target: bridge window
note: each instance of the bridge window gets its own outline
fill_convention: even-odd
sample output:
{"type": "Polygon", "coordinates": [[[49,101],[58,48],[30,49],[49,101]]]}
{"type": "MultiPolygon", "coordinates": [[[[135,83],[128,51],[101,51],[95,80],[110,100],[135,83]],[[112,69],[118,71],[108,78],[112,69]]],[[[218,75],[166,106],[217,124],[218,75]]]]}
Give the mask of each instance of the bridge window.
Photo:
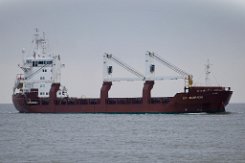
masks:
{"type": "Polygon", "coordinates": [[[47,61],[47,64],[52,64],[52,61],[47,61]]]}
{"type": "Polygon", "coordinates": [[[155,65],[151,65],[150,67],[150,71],[152,74],[155,70],[155,65]]]}
{"type": "Polygon", "coordinates": [[[108,74],[111,74],[113,69],[112,70],[112,66],[108,66],[108,74]]]}
{"type": "Polygon", "coordinates": [[[27,64],[31,64],[33,62],[31,60],[27,60],[26,62],[27,64]]]}
{"type": "Polygon", "coordinates": [[[41,61],[34,61],[33,64],[35,64],[37,67],[37,63],[39,65],[45,65],[49,64],[49,65],[53,63],[52,61],[47,61],[43,60],[41,61]]]}
{"type": "Polygon", "coordinates": [[[37,67],[38,66],[38,62],[37,61],[33,61],[33,67],[37,67]]]}
{"type": "Polygon", "coordinates": [[[40,88],[45,87],[45,84],[40,84],[40,88]]]}

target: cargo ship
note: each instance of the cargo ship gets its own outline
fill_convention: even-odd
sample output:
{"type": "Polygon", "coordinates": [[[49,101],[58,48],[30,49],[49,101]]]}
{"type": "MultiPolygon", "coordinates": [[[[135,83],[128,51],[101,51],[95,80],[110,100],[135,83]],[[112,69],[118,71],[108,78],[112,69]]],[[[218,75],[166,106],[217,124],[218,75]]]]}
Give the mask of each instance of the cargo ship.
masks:
{"type": "Polygon", "coordinates": [[[22,50],[23,56],[23,63],[18,65],[23,72],[22,74],[17,74],[13,90],[12,100],[15,107],[20,113],[123,113],[127,114],[131,113],[135,114],[140,113],[199,113],[203,112],[212,113],[225,112],[225,106],[229,103],[232,93],[230,87],[216,86],[193,86],[193,76],[174,65],[152,52],[147,52],[145,55],[145,66],[146,64],[145,74],[142,74],[123,62],[112,54],[104,54],[103,65],[103,80],[99,98],[83,98],[69,97],[66,88],[61,85],[61,70],[64,66],[61,62],[61,57],[49,51],[47,47],[47,42],[45,38],[45,34],[41,35],[37,28],[33,41],[33,50],[30,54],[26,54],[25,50],[22,50]],[[123,98],[109,97],[109,91],[114,81],[142,81],[143,87],[141,97],[127,98],[123,98]],[[154,81],[159,80],[178,80],[179,78],[185,81],[183,92],[176,93],[173,97],[151,97],[151,91],[154,85],[154,81]],[[154,61],[158,61],[172,70],[176,72],[179,76],[171,76],[155,77],[155,66],[154,61]],[[136,76],[134,78],[113,78],[113,64],[111,63],[117,64],[136,76]]]}

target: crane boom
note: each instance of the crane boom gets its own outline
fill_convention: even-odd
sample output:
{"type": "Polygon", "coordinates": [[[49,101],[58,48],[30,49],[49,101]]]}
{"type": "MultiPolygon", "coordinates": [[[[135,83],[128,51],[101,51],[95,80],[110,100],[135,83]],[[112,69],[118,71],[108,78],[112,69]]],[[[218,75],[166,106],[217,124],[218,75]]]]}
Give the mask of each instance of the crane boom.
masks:
{"type": "Polygon", "coordinates": [[[134,69],[111,54],[105,53],[104,58],[104,81],[145,81],[164,80],[172,80],[185,79],[186,83],[187,84],[189,88],[192,84],[192,76],[176,66],[163,59],[157,55],[151,52],[148,52],[146,55],[146,75],[144,75],[134,69]],[[179,76],[174,76],[156,77],[154,76],[155,66],[153,63],[153,59],[155,59],[177,73],[181,75],[179,76]],[[111,62],[111,61],[115,62],[117,64],[128,71],[136,76],[136,78],[113,78],[112,75],[113,68],[111,62]]]}
{"type": "Polygon", "coordinates": [[[186,84],[188,87],[192,86],[193,82],[193,76],[190,74],[181,69],[174,65],[164,59],[163,59],[159,56],[152,52],[147,52],[147,54],[146,55],[150,57],[148,58],[153,58],[157,60],[158,61],[172,70],[176,72],[182,76],[182,78],[184,78],[186,82],[186,84]]]}
{"type": "Polygon", "coordinates": [[[143,78],[145,78],[143,74],[142,76],[142,74],[138,72],[134,69],[128,65],[124,63],[115,57],[111,55],[111,59],[117,63],[119,65],[124,68],[128,71],[135,75],[139,78],[145,79],[143,78]]]}
{"type": "Polygon", "coordinates": [[[125,63],[121,61],[117,58],[113,56],[111,55],[113,54],[107,54],[107,52],[104,56],[104,81],[122,81],[122,80],[126,81],[130,81],[145,80],[145,76],[139,72],[137,71],[136,70],[125,63]],[[110,61],[113,61],[128,71],[136,76],[138,78],[112,78],[111,75],[112,71],[112,67],[110,63],[110,61]]]}

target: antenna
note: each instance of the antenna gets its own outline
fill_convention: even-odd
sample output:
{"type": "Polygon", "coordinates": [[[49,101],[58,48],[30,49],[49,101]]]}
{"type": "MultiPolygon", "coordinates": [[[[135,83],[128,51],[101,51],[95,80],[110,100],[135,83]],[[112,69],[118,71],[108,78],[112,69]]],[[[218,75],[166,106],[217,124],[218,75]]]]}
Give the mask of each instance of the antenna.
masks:
{"type": "Polygon", "coordinates": [[[205,64],[205,81],[206,87],[209,83],[209,76],[211,72],[210,69],[211,65],[209,59],[207,60],[207,64],[205,64]]]}
{"type": "Polygon", "coordinates": [[[43,32],[43,37],[44,38],[40,39],[42,48],[42,53],[45,54],[46,52],[46,45],[45,36],[45,32],[43,32]]]}
{"type": "Polygon", "coordinates": [[[25,52],[26,52],[25,48],[21,48],[23,49],[21,50],[23,63],[24,63],[25,57],[25,52]]]}
{"type": "Polygon", "coordinates": [[[22,54],[25,54],[25,48],[22,48],[22,52],[21,50],[22,54]]]}
{"type": "Polygon", "coordinates": [[[37,33],[34,34],[34,38],[33,42],[35,43],[36,47],[36,49],[38,49],[38,45],[39,35],[39,29],[37,28],[35,28],[35,32],[37,33]]]}
{"type": "Polygon", "coordinates": [[[43,38],[45,41],[45,36],[46,36],[45,32],[43,32],[43,38]]]}

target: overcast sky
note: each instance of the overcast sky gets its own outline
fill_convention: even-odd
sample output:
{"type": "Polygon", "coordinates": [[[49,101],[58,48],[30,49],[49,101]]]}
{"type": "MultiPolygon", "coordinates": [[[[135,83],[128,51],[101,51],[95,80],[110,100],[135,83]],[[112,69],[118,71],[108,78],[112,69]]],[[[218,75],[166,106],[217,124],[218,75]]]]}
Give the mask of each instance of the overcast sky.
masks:
{"type": "MultiPolygon", "coordinates": [[[[102,57],[105,52],[111,53],[141,72],[144,73],[144,63],[146,51],[153,51],[193,75],[195,85],[205,84],[205,74],[204,67],[208,58],[212,64],[211,69],[210,84],[217,85],[230,86],[234,92],[231,102],[245,102],[245,31],[245,1],[241,0],[129,0],[24,0],[0,0],[0,70],[1,80],[0,103],[10,103],[13,86],[16,74],[22,72],[17,66],[21,61],[21,49],[25,48],[27,52],[31,51],[31,43],[36,26],[41,31],[45,32],[52,51],[61,54],[62,62],[66,65],[62,72],[62,84],[66,86],[71,96],[99,97],[100,88],[102,83],[102,57]]],[[[109,96],[124,97],[141,96],[143,82],[120,82],[113,84],[109,96]]],[[[158,81],[153,88],[153,96],[173,96],[178,91],[183,91],[183,81],[158,81]]],[[[157,76],[172,75],[177,75],[156,62],[156,71],[157,76]]],[[[114,77],[132,76],[115,65],[114,77]]]]}

